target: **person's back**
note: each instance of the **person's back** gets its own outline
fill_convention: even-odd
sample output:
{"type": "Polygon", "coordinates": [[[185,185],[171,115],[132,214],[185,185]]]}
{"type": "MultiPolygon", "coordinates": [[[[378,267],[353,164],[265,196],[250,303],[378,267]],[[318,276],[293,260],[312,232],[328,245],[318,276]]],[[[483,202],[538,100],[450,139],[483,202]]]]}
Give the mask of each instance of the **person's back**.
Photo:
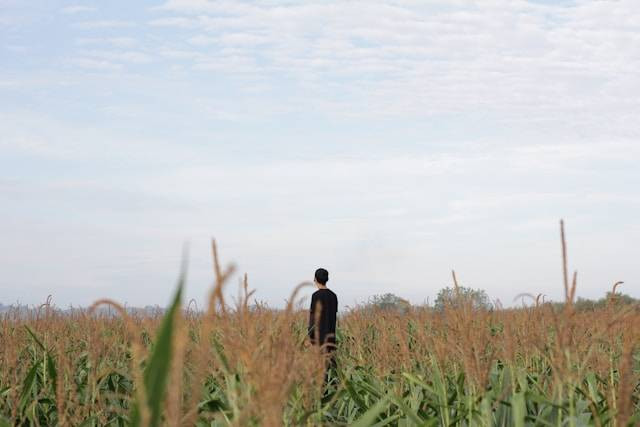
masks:
{"type": "Polygon", "coordinates": [[[315,274],[315,282],[318,289],[312,296],[311,302],[308,333],[312,343],[318,345],[324,345],[326,350],[330,352],[335,349],[336,343],[336,319],[338,308],[338,300],[336,294],[326,287],[328,279],[328,272],[324,269],[318,269],[315,274]]]}

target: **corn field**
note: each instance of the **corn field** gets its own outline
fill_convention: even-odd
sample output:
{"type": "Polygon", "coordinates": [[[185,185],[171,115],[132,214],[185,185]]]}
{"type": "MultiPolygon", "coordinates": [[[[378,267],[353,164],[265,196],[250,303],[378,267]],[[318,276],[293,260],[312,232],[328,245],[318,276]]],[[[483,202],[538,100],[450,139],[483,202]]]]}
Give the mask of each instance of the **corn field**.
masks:
{"type": "Polygon", "coordinates": [[[227,304],[223,291],[234,268],[221,268],[214,245],[214,271],[216,280],[205,312],[194,311],[182,302],[182,279],[170,308],[154,315],[131,315],[114,301],[101,300],[88,310],[63,313],[46,304],[31,313],[5,313],[0,319],[0,426],[192,426],[313,425],[394,426],[623,426],[640,424],[637,342],[640,337],[640,312],[634,307],[621,307],[613,296],[606,307],[586,313],[573,309],[576,283],[569,280],[565,261],[565,302],[561,309],[534,297],[528,308],[477,310],[463,304],[438,310],[428,307],[414,307],[407,313],[354,309],[339,318],[337,363],[328,386],[324,387],[325,361],[319,349],[308,344],[306,333],[307,312],[295,303],[300,286],[293,293],[284,311],[249,304],[251,295],[245,275],[240,299],[233,305],[227,304]],[[106,315],[98,306],[109,306],[118,315],[106,315]]]}

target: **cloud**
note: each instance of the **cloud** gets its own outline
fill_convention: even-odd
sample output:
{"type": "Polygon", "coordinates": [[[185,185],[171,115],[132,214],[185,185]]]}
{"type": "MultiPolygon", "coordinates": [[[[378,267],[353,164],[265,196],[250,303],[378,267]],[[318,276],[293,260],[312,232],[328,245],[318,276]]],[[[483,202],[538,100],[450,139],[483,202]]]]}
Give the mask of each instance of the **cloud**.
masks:
{"type": "Polygon", "coordinates": [[[19,87],[19,82],[15,80],[0,80],[0,88],[15,88],[19,87]]]}
{"type": "Polygon", "coordinates": [[[129,48],[135,46],[138,42],[135,38],[131,37],[83,37],[76,39],[76,43],[81,46],[92,45],[109,45],[122,48],[129,48]]]}
{"type": "Polygon", "coordinates": [[[203,53],[191,50],[183,49],[162,48],[156,51],[158,55],[169,59],[178,60],[191,60],[206,57],[203,53]]]}
{"type": "Polygon", "coordinates": [[[111,71],[122,70],[123,66],[114,62],[106,60],[90,58],[75,58],[70,61],[70,65],[84,69],[97,70],[106,70],[111,71]]]}
{"type": "Polygon", "coordinates": [[[321,104],[332,105],[326,97],[338,90],[343,94],[335,111],[353,117],[390,117],[464,114],[480,110],[501,116],[504,122],[539,122],[538,127],[559,129],[568,135],[581,128],[583,133],[599,133],[605,121],[617,136],[639,136],[640,130],[634,124],[640,101],[634,94],[639,89],[634,70],[640,67],[640,56],[633,48],[639,35],[625,24],[640,19],[638,4],[629,0],[614,3],[590,2],[547,4],[499,1],[482,3],[482,7],[464,2],[376,2],[358,3],[313,2],[282,4],[170,0],[153,12],[166,15],[151,21],[152,25],[166,24],[189,30],[187,40],[200,55],[193,59],[193,68],[232,75],[236,72],[285,77],[296,83],[306,99],[314,100],[330,115],[332,111],[321,104]],[[337,90],[325,91],[327,84],[335,84],[337,90]]]}
{"type": "Polygon", "coordinates": [[[85,50],[78,52],[78,53],[87,59],[102,61],[106,61],[114,63],[146,64],[147,63],[152,62],[153,57],[149,54],[145,52],[136,50],[85,50]]]}
{"type": "Polygon", "coordinates": [[[134,27],[135,25],[132,21],[116,20],[95,20],[93,21],[88,21],[78,22],[72,25],[76,28],[84,30],[106,29],[115,28],[123,28],[134,27]]]}
{"type": "Polygon", "coordinates": [[[4,48],[12,52],[20,53],[24,53],[28,51],[28,49],[26,46],[18,45],[8,45],[4,47],[4,48]]]}
{"type": "Polygon", "coordinates": [[[199,46],[212,45],[219,43],[219,38],[215,37],[211,37],[200,35],[189,38],[188,41],[189,43],[195,45],[199,46]]]}
{"type": "Polygon", "coordinates": [[[61,12],[65,14],[74,14],[87,12],[91,12],[96,10],[96,8],[83,5],[75,5],[73,6],[68,6],[61,9],[61,12]]]}
{"type": "Polygon", "coordinates": [[[168,27],[187,28],[192,27],[193,20],[182,17],[169,17],[165,18],[155,19],[149,22],[149,25],[153,26],[162,27],[168,27]]]}
{"type": "Polygon", "coordinates": [[[115,5],[71,24],[41,19],[48,10],[36,6],[10,13],[7,44],[24,46],[35,55],[11,55],[0,73],[0,88],[5,105],[0,112],[0,159],[7,178],[0,181],[0,197],[7,199],[0,223],[8,245],[11,269],[4,280],[33,289],[55,288],[66,281],[76,290],[86,282],[100,285],[98,294],[120,298],[146,300],[160,279],[174,276],[183,239],[195,238],[192,287],[203,290],[209,280],[208,236],[219,237],[226,257],[237,260],[256,279],[253,283],[276,303],[318,263],[327,264],[347,285],[340,292],[346,299],[394,289],[420,301],[446,283],[451,265],[502,300],[534,287],[553,292],[557,269],[557,219],[564,217],[581,240],[576,243],[575,263],[585,267],[586,289],[597,297],[613,271],[629,281],[638,276],[637,262],[618,248],[639,245],[637,192],[640,124],[639,34],[640,2],[535,2],[500,0],[483,1],[251,2],[176,0],[151,8],[127,2],[125,17],[115,5]],[[57,245],[55,252],[39,246],[43,235],[57,245]],[[34,257],[44,273],[31,273],[34,257]]]}

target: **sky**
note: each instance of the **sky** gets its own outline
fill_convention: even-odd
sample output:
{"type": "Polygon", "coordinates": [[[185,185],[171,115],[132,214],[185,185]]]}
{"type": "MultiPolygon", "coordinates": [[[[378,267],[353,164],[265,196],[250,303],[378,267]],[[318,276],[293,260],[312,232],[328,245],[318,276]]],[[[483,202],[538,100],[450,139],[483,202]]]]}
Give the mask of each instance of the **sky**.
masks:
{"type": "MultiPolygon", "coordinates": [[[[326,267],[343,309],[388,291],[417,303],[433,301],[439,289],[452,285],[451,272],[454,268],[462,285],[482,289],[508,307],[520,293],[542,294],[559,301],[563,296],[559,219],[566,221],[570,270],[578,270],[578,296],[601,298],[617,280],[625,281],[620,290],[640,299],[640,168],[640,1],[481,0],[253,1],[198,0],[79,2],[0,0],[0,301],[4,303],[40,304],[50,293],[57,306],[88,305],[103,296],[135,306],[166,304],[175,288],[184,245],[189,245],[187,295],[202,305],[212,283],[210,240],[215,237],[223,264],[234,262],[238,271],[225,290],[235,297],[241,273],[246,273],[258,300],[280,307],[298,283],[312,279],[315,268],[326,267]]],[[[311,287],[302,292],[308,303],[311,287]]]]}

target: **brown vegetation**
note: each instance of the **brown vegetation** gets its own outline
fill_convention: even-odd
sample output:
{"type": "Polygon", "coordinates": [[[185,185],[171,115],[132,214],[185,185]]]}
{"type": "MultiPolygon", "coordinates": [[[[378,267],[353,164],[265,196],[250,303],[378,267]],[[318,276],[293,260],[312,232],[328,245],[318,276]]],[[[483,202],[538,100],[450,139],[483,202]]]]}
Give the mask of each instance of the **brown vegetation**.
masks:
{"type": "MultiPolygon", "coordinates": [[[[216,280],[206,312],[178,311],[173,322],[167,392],[158,399],[164,425],[252,425],[387,424],[521,425],[525,423],[581,425],[626,425],[638,422],[638,372],[637,365],[640,313],[633,305],[619,305],[613,297],[607,306],[590,311],[574,310],[576,275],[570,284],[564,254],[566,302],[561,308],[534,297],[530,308],[479,310],[461,304],[441,311],[418,306],[403,312],[355,309],[339,319],[338,385],[323,399],[324,364],[320,353],[306,341],[306,310],[295,309],[296,289],[286,310],[275,311],[262,306],[250,306],[247,278],[243,277],[241,297],[234,308],[225,303],[222,290],[233,269],[221,270],[214,245],[214,271],[216,280]]],[[[157,344],[162,315],[129,315],[114,302],[103,300],[95,304],[107,304],[119,311],[119,317],[85,311],[65,315],[46,304],[30,314],[14,312],[0,316],[0,422],[15,424],[104,425],[153,424],[154,410],[143,384],[151,355],[157,344]],[[131,416],[134,401],[140,403],[140,422],[131,416]]]]}

